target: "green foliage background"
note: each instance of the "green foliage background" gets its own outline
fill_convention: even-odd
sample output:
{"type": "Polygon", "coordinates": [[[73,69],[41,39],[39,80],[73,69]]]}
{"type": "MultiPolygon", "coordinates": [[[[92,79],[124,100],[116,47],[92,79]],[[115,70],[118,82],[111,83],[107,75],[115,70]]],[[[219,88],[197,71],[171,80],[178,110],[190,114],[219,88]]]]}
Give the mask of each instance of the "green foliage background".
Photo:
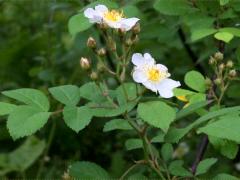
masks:
{"type": "MultiPolygon", "coordinates": [[[[77,34],[74,39],[68,31],[68,20],[93,0],[0,0],[0,91],[27,87],[40,89],[49,95],[47,88],[66,84],[73,84],[79,86],[91,80],[79,66],[79,61],[82,56],[90,57],[94,61],[90,51],[86,46],[87,39],[90,35],[95,37],[101,43],[98,32],[92,28],[77,34]]],[[[196,1],[201,10],[197,12],[193,5],[190,9],[185,3],[194,3],[194,1],[172,0],[171,7],[163,0],[120,0],[116,3],[123,7],[128,6],[129,15],[133,14],[141,19],[141,31],[139,43],[134,52],[150,52],[157,61],[168,66],[174,78],[183,81],[185,73],[194,69],[206,75],[211,72],[208,63],[208,58],[219,49],[219,45],[214,35],[227,42],[224,49],[225,56],[234,61],[238,70],[240,70],[240,31],[239,27],[240,7],[240,1],[232,0],[225,6],[220,6],[224,1],[213,0],[209,1],[196,1]],[[236,28],[235,30],[215,30],[216,26],[236,28]],[[233,38],[229,40],[228,34],[215,34],[221,32],[232,32],[233,38]],[[215,24],[216,19],[219,24],[215,24]]],[[[5,117],[0,117],[0,176],[12,178],[33,177],[40,171],[42,178],[60,178],[68,168],[69,164],[75,161],[89,161],[97,163],[109,171],[113,177],[119,177],[131,162],[141,156],[141,150],[129,151],[125,150],[125,141],[133,136],[132,131],[114,131],[103,133],[103,127],[108,118],[96,118],[83,130],[77,133],[67,127],[60,116],[50,119],[44,127],[36,133],[36,137],[24,138],[13,141],[7,130],[5,117]],[[34,152],[29,151],[34,148],[34,152]]],[[[235,164],[239,162],[239,154],[232,160],[225,159],[215,150],[213,146],[209,146],[208,154],[214,157],[219,157],[218,167],[210,170],[209,175],[219,172],[225,172],[236,176],[240,173],[235,169],[235,164]]],[[[238,105],[240,101],[239,80],[231,85],[227,93],[227,100],[223,103],[227,106],[238,105]]],[[[191,149],[196,149],[199,140],[191,134],[186,140],[191,149]]],[[[195,152],[191,150],[185,159],[187,164],[193,161],[195,152]]],[[[59,104],[53,99],[51,108],[56,109],[59,104]]],[[[0,96],[1,101],[10,101],[6,97],[0,96]]],[[[155,146],[160,149],[159,145],[155,146]]]]}

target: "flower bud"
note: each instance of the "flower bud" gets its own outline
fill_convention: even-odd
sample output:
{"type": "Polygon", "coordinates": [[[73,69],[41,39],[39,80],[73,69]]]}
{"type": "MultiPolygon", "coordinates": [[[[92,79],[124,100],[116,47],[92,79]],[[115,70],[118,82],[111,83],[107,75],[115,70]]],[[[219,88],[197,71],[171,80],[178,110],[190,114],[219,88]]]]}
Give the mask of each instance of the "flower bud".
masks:
{"type": "Polygon", "coordinates": [[[106,51],[105,48],[100,48],[97,52],[98,55],[102,57],[106,55],[106,51]]]}
{"type": "Polygon", "coordinates": [[[215,59],[219,61],[223,60],[223,58],[224,58],[222,53],[220,52],[216,52],[214,56],[215,59]]]}
{"type": "Polygon", "coordinates": [[[211,56],[209,60],[209,64],[212,65],[216,63],[216,59],[211,56]]]}
{"type": "Polygon", "coordinates": [[[205,83],[207,87],[211,87],[212,82],[210,78],[206,78],[205,81],[205,83]]]}
{"type": "Polygon", "coordinates": [[[100,29],[105,30],[109,27],[108,26],[106,23],[100,23],[98,26],[100,29]]]}
{"type": "Polygon", "coordinates": [[[138,35],[135,35],[132,39],[133,44],[138,44],[136,43],[140,40],[139,39],[138,35]]]}
{"type": "Polygon", "coordinates": [[[65,180],[71,180],[72,179],[68,172],[64,172],[63,176],[62,174],[62,179],[65,180]]]}
{"type": "Polygon", "coordinates": [[[90,78],[94,81],[98,79],[98,74],[97,73],[93,71],[90,75],[90,78]]]}
{"type": "Polygon", "coordinates": [[[131,38],[128,38],[125,42],[125,43],[127,46],[131,46],[133,44],[133,40],[132,42],[131,38]]]}
{"type": "Polygon", "coordinates": [[[138,24],[137,22],[133,28],[132,27],[132,32],[135,34],[139,34],[141,30],[139,22],[138,24]]]}
{"type": "Polygon", "coordinates": [[[228,60],[226,65],[228,68],[232,68],[234,64],[233,65],[233,61],[229,60],[228,60]]]}
{"type": "Polygon", "coordinates": [[[219,70],[223,71],[225,67],[225,64],[223,63],[222,62],[219,66],[219,70]]]}
{"type": "Polygon", "coordinates": [[[87,47],[92,48],[92,49],[96,48],[96,41],[93,37],[89,37],[87,41],[87,47]]]}
{"type": "Polygon", "coordinates": [[[86,58],[85,57],[81,57],[80,62],[80,64],[81,68],[86,70],[90,68],[90,61],[86,58]]]}
{"type": "Polygon", "coordinates": [[[216,85],[220,85],[222,82],[223,81],[219,78],[218,78],[214,80],[214,82],[216,85]]]}
{"type": "Polygon", "coordinates": [[[112,51],[116,51],[116,43],[114,41],[110,41],[110,48],[112,51]]]}
{"type": "Polygon", "coordinates": [[[230,70],[229,72],[229,76],[232,78],[236,77],[237,73],[236,70],[232,69],[234,70],[230,70]]]}
{"type": "Polygon", "coordinates": [[[105,68],[103,63],[102,62],[98,62],[97,65],[97,71],[100,73],[104,72],[105,68]]]}

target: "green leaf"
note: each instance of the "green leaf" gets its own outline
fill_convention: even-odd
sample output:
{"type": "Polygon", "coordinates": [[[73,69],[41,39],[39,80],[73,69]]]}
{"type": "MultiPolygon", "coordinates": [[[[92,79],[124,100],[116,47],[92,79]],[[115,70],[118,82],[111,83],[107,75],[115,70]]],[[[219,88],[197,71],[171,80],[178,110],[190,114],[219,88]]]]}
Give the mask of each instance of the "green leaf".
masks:
{"type": "Polygon", "coordinates": [[[63,114],[64,120],[68,127],[69,127],[75,131],[76,132],[78,132],[86,127],[90,122],[92,118],[92,114],[90,109],[86,106],[79,107],[71,106],[65,106],[63,112],[63,114]]]}
{"type": "Polygon", "coordinates": [[[159,131],[157,135],[158,136],[153,137],[151,140],[152,143],[160,143],[164,142],[164,139],[165,133],[161,131],[159,131]]]}
{"type": "Polygon", "coordinates": [[[174,91],[174,96],[187,96],[195,94],[195,92],[188,90],[180,88],[174,88],[173,93],[174,91]]]}
{"type": "Polygon", "coordinates": [[[83,13],[80,13],[71,17],[68,23],[68,27],[69,33],[73,36],[74,36],[78,33],[86,30],[90,28],[93,24],[88,21],[90,20],[86,17],[85,17],[83,13]]]}
{"type": "Polygon", "coordinates": [[[207,28],[205,29],[197,29],[193,31],[191,35],[191,39],[193,42],[201,39],[213,34],[217,32],[217,30],[212,28],[207,28]]]}
{"type": "Polygon", "coordinates": [[[125,83],[123,84],[116,89],[116,93],[118,102],[120,105],[124,105],[128,103],[126,100],[127,98],[130,101],[135,100],[137,98],[138,94],[138,93],[141,89],[141,87],[140,89],[138,85],[138,89],[135,83],[125,83]]]}
{"type": "Polygon", "coordinates": [[[42,154],[45,147],[45,143],[43,140],[39,140],[39,139],[33,136],[29,137],[28,137],[23,144],[13,151],[9,153],[2,153],[1,152],[0,157],[2,157],[0,165],[0,175],[5,175],[3,174],[8,173],[14,171],[19,171],[23,172],[24,171],[32,165],[39,157],[42,154]],[[3,171],[6,170],[5,172],[3,171]]]}
{"type": "Polygon", "coordinates": [[[167,132],[171,122],[175,119],[175,116],[176,114],[174,109],[166,104],[166,103],[158,101],[151,101],[153,102],[140,103],[138,106],[137,110],[138,114],[143,120],[144,121],[155,127],[161,128],[164,132],[167,132]]]}
{"type": "Polygon", "coordinates": [[[226,32],[238,37],[240,37],[240,29],[239,28],[229,27],[224,27],[226,28],[221,28],[220,27],[219,32],[226,32]]]}
{"type": "Polygon", "coordinates": [[[7,121],[7,125],[10,134],[13,138],[15,140],[22,137],[31,135],[44,126],[46,123],[51,113],[47,112],[42,112],[37,109],[37,108],[25,105],[21,105],[21,106],[16,107],[10,114],[7,121]]]}
{"type": "Polygon", "coordinates": [[[17,107],[16,105],[8,103],[2,102],[0,102],[0,116],[5,115],[9,115],[7,114],[12,113],[10,112],[14,110],[13,109],[17,107]]]}
{"type": "Polygon", "coordinates": [[[100,4],[107,6],[110,10],[111,8],[113,9],[117,9],[119,7],[117,3],[112,1],[113,0],[98,0],[96,1],[95,1],[89,4],[80,10],[80,12],[82,12],[86,9],[89,8],[93,8],[97,5],[101,5],[100,4]]]}
{"type": "Polygon", "coordinates": [[[175,120],[178,120],[184,117],[186,117],[186,116],[195,112],[199,109],[204,107],[211,103],[211,102],[206,101],[202,101],[200,102],[196,102],[198,103],[191,104],[185,108],[181,109],[178,113],[177,111],[176,118],[175,120]]]}
{"type": "Polygon", "coordinates": [[[172,144],[168,143],[167,143],[163,144],[163,145],[161,149],[161,154],[163,158],[165,161],[169,161],[172,157],[173,153],[173,148],[172,144]]]}
{"type": "Polygon", "coordinates": [[[181,17],[183,21],[183,23],[187,25],[190,29],[191,32],[196,31],[194,30],[200,29],[213,28],[213,22],[215,21],[215,17],[206,16],[208,15],[206,14],[201,12],[197,12],[195,13],[190,14],[192,15],[187,14],[181,17]]]}
{"type": "Polygon", "coordinates": [[[239,180],[239,178],[228,174],[222,173],[217,175],[213,178],[211,179],[213,180],[239,180]]]}
{"type": "Polygon", "coordinates": [[[99,86],[97,86],[95,82],[90,82],[88,83],[87,83],[80,87],[80,96],[88,100],[95,102],[100,102],[100,103],[105,100],[107,99],[103,96],[103,94],[101,90],[100,90],[99,86]]]}
{"type": "Polygon", "coordinates": [[[96,179],[96,176],[99,179],[110,179],[109,175],[108,174],[103,168],[98,165],[94,163],[85,161],[80,161],[82,162],[76,162],[69,166],[69,173],[73,178],[82,179],[92,180],[96,179]]]}
{"type": "Polygon", "coordinates": [[[185,14],[193,12],[197,11],[196,10],[190,6],[190,4],[186,1],[188,0],[157,0],[154,4],[154,8],[161,13],[167,15],[174,15],[176,16],[185,14]]]}
{"type": "Polygon", "coordinates": [[[130,102],[129,103],[121,106],[113,106],[113,104],[109,102],[101,103],[102,104],[94,103],[88,103],[87,106],[91,109],[93,116],[98,117],[112,117],[120,115],[126,112],[128,112],[133,109],[136,105],[138,100],[130,102]]]}
{"type": "Polygon", "coordinates": [[[229,0],[219,0],[221,6],[223,6],[229,3],[229,0]]]}
{"type": "Polygon", "coordinates": [[[206,94],[201,93],[197,93],[193,95],[189,98],[189,104],[194,104],[200,102],[206,101],[206,94]]]}
{"type": "Polygon", "coordinates": [[[211,167],[211,166],[217,162],[217,159],[215,158],[207,158],[209,159],[205,159],[201,161],[200,162],[197,167],[196,171],[196,175],[198,175],[206,173],[211,167]]]}
{"type": "Polygon", "coordinates": [[[133,139],[129,139],[125,142],[125,146],[127,150],[131,150],[138,149],[143,147],[143,144],[141,139],[131,138],[133,139]]]}
{"type": "Polygon", "coordinates": [[[239,114],[230,114],[230,113],[226,115],[219,118],[219,120],[214,121],[199,129],[198,132],[199,133],[205,133],[205,134],[217,137],[234,141],[238,143],[240,143],[240,134],[237,132],[239,132],[240,122],[240,118],[239,114]]]}
{"type": "Polygon", "coordinates": [[[238,111],[240,111],[240,106],[234,106],[236,107],[231,107],[225,108],[211,112],[207,113],[209,114],[204,115],[196,120],[191,124],[184,128],[174,128],[176,127],[171,128],[167,134],[166,134],[165,138],[166,142],[177,142],[192,129],[195,127],[196,127],[210,119],[230,113],[234,113],[238,111]]]}
{"type": "Polygon", "coordinates": [[[184,78],[184,82],[191,88],[197,91],[201,92],[205,92],[206,90],[205,79],[202,74],[196,71],[191,71],[187,73],[184,78]]]}
{"type": "Polygon", "coordinates": [[[137,7],[137,6],[132,5],[129,5],[125,6],[122,8],[125,16],[130,18],[133,17],[138,17],[138,19],[141,15],[141,12],[140,11],[137,7]]]}
{"type": "Polygon", "coordinates": [[[48,99],[41,91],[33,89],[25,88],[21,89],[13,90],[5,91],[4,91],[1,93],[8,97],[12,98],[21,102],[25,103],[25,104],[34,106],[40,109],[42,110],[40,111],[48,111],[49,109],[49,103],[48,99]]]}
{"type": "Polygon", "coordinates": [[[171,163],[169,166],[169,170],[172,175],[176,176],[187,177],[191,177],[192,175],[190,172],[183,167],[184,162],[181,160],[177,160],[172,162],[171,163]]]}
{"type": "Polygon", "coordinates": [[[128,177],[127,180],[149,180],[149,178],[148,178],[142,174],[140,173],[135,173],[137,174],[133,174],[128,177]]]}
{"type": "Polygon", "coordinates": [[[228,43],[233,39],[234,35],[228,32],[218,32],[213,36],[218,40],[220,40],[225,42],[228,43]]]}
{"type": "Polygon", "coordinates": [[[127,120],[123,119],[114,119],[110,121],[105,124],[104,127],[103,131],[106,132],[114,130],[131,130],[132,128],[129,124],[127,120]]]}
{"type": "Polygon", "coordinates": [[[78,87],[73,85],[63,85],[65,86],[61,86],[50,88],[49,90],[53,97],[60,102],[66,105],[73,106],[77,105],[80,99],[80,92],[78,87]]]}
{"type": "Polygon", "coordinates": [[[209,140],[212,145],[213,145],[216,150],[217,150],[223,155],[229,158],[230,159],[234,159],[236,156],[239,149],[238,144],[232,141],[231,141],[224,139],[218,138],[213,136],[209,136],[209,140]]]}

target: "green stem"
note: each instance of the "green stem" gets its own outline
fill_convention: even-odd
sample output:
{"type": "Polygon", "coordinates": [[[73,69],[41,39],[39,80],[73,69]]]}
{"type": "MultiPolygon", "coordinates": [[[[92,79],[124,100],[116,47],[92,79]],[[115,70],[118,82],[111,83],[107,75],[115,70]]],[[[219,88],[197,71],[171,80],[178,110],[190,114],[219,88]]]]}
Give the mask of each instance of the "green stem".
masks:
{"type": "Polygon", "coordinates": [[[129,169],[128,167],[127,171],[125,171],[125,172],[119,179],[119,180],[123,180],[125,178],[127,174],[139,165],[140,164],[136,164],[132,165],[129,169]]]}
{"type": "Polygon", "coordinates": [[[46,157],[50,148],[51,144],[52,143],[56,128],[56,121],[53,121],[53,122],[50,132],[47,143],[43,157],[43,158],[40,163],[39,168],[37,172],[36,179],[38,179],[42,176],[41,175],[44,165],[44,157],[46,157]]]}

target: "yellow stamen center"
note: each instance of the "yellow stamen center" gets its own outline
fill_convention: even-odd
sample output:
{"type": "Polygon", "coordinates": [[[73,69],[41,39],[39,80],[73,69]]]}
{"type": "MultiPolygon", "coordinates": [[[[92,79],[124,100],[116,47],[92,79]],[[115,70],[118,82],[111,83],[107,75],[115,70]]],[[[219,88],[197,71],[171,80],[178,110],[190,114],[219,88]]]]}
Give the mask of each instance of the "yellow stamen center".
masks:
{"type": "Polygon", "coordinates": [[[165,77],[165,73],[160,72],[158,69],[151,68],[150,70],[149,68],[148,75],[149,80],[155,81],[159,81],[161,79],[165,77]]]}
{"type": "Polygon", "coordinates": [[[116,22],[117,21],[121,20],[123,17],[123,12],[122,11],[120,12],[116,10],[112,10],[110,11],[106,11],[108,12],[104,13],[104,18],[110,21],[116,22]]]}

